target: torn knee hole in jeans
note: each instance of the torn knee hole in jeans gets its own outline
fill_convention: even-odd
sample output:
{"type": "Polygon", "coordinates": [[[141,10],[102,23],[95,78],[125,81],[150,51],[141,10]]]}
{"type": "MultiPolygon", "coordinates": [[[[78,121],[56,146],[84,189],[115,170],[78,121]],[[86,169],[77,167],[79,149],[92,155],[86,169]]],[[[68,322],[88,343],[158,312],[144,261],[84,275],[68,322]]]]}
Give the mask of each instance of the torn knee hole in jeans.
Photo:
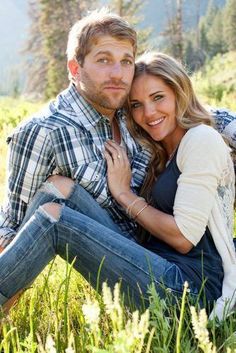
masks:
{"type": "Polygon", "coordinates": [[[49,192],[53,193],[56,197],[59,197],[63,199],[68,199],[74,191],[75,183],[73,180],[67,177],[59,175],[53,175],[49,177],[46,182],[46,188],[49,188],[49,192]]]}
{"type": "Polygon", "coordinates": [[[65,199],[65,197],[60,191],[53,183],[54,182],[46,181],[42,186],[42,191],[47,192],[45,193],[53,194],[55,197],[65,199]]]}
{"type": "Polygon", "coordinates": [[[39,211],[47,218],[49,219],[51,223],[55,223],[58,222],[61,216],[62,208],[64,206],[57,204],[49,203],[44,205],[43,205],[39,207],[39,211]],[[50,207],[54,207],[55,204],[57,208],[56,212],[58,212],[59,213],[55,216],[55,213],[50,210],[50,207]],[[45,209],[45,205],[47,205],[47,209],[45,209]]]}

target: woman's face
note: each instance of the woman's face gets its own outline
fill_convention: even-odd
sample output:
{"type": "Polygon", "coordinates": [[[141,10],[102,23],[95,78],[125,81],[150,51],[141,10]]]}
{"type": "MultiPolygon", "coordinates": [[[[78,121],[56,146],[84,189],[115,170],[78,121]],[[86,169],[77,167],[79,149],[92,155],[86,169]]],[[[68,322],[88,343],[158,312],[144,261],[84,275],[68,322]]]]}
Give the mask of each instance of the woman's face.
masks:
{"type": "Polygon", "coordinates": [[[179,134],[179,130],[183,130],[177,125],[176,114],[176,101],[174,92],[163,80],[153,75],[144,74],[134,79],[131,89],[130,95],[131,111],[135,122],[140,126],[156,141],[161,141],[165,147],[175,145],[175,141],[179,134]]]}

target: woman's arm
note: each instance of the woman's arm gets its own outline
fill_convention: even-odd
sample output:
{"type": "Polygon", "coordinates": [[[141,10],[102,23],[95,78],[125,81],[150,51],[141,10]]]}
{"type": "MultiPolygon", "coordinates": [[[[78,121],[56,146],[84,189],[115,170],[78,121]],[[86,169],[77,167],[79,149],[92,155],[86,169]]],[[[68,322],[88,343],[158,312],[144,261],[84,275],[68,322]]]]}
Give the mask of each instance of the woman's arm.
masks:
{"type": "Polygon", "coordinates": [[[184,254],[188,252],[192,249],[193,245],[189,240],[184,237],[177,225],[173,216],[164,213],[151,206],[147,205],[146,201],[138,199],[137,195],[132,192],[130,188],[131,174],[130,164],[124,149],[119,146],[113,141],[109,141],[106,145],[105,157],[107,161],[108,169],[108,186],[113,196],[120,205],[125,209],[130,211],[130,216],[136,220],[140,225],[154,236],[163,241],[179,252],[184,254]]]}

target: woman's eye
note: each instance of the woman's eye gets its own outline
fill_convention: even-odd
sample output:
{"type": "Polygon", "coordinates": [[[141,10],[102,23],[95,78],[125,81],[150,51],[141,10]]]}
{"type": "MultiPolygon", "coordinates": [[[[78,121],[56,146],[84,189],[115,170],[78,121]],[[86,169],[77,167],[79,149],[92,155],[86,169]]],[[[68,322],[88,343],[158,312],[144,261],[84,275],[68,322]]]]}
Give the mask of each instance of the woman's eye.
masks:
{"type": "Polygon", "coordinates": [[[163,98],[163,95],[156,95],[154,98],[155,101],[157,101],[163,98]]]}

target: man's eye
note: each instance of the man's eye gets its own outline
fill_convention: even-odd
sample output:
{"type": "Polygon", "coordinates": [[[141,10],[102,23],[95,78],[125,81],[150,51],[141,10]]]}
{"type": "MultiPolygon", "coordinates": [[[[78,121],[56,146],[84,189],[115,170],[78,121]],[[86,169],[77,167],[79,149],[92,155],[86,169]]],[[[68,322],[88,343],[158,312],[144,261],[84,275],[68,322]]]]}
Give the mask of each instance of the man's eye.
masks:
{"type": "Polygon", "coordinates": [[[101,58],[97,60],[99,63],[105,63],[105,64],[109,62],[110,61],[106,58],[101,58]]]}
{"type": "Polygon", "coordinates": [[[141,105],[141,103],[137,102],[133,103],[131,103],[130,107],[131,105],[131,109],[136,109],[140,107],[141,105]]]}
{"type": "Polygon", "coordinates": [[[124,59],[123,61],[122,59],[122,64],[127,65],[133,65],[133,61],[129,59],[124,59]]]}

